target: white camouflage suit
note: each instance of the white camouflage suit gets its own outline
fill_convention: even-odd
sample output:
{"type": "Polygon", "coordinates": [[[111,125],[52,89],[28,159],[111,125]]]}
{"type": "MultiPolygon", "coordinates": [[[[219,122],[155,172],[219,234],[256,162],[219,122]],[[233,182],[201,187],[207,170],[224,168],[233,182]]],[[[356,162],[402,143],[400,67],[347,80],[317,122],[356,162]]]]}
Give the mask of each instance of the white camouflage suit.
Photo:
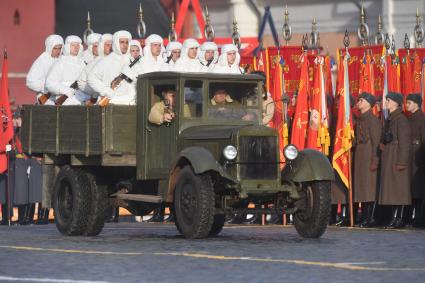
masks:
{"type": "Polygon", "coordinates": [[[27,75],[26,80],[26,86],[32,91],[36,92],[36,100],[38,104],[37,99],[42,95],[48,92],[45,86],[45,83],[48,72],[55,61],[59,59],[51,56],[53,48],[57,45],[63,46],[64,42],[62,37],[56,34],[52,34],[47,37],[45,41],[45,50],[33,63],[27,75]]]}

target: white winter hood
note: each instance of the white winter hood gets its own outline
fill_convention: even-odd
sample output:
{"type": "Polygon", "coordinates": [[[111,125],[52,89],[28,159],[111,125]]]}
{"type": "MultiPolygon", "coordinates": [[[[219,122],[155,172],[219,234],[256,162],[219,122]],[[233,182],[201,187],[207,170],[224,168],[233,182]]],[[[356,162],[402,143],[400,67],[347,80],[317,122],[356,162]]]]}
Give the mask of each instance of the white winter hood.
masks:
{"type": "Polygon", "coordinates": [[[64,45],[64,42],[62,37],[56,34],[52,34],[47,37],[45,41],[45,51],[50,57],[54,46],[59,45],[64,45]]]}
{"type": "Polygon", "coordinates": [[[140,54],[142,57],[143,55],[143,50],[139,41],[137,40],[131,40],[129,43],[129,47],[133,46],[137,46],[139,48],[140,54]]]}
{"type": "Polygon", "coordinates": [[[131,34],[128,31],[122,30],[114,33],[113,38],[113,42],[112,49],[114,53],[121,56],[122,55],[129,55],[129,48],[128,48],[126,53],[124,54],[122,54],[119,43],[119,39],[121,38],[125,38],[128,39],[129,42],[132,38],[131,34]]]}
{"type": "Polygon", "coordinates": [[[143,55],[146,57],[154,59],[153,58],[151,50],[151,44],[153,43],[157,43],[161,44],[161,52],[158,57],[158,58],[162,58],[162,55],[164,51],[163,42],[163,41],[162,37],[156,34],[151,34],[153,35],[148,36],[145,41],[145,45],[143,49],[143,55]]]}
{"type": "Polygon", "coordinates": [[[198,48],[196,57],[195,58],[199,57],[200,52],[199,47],[200,46],[197,40],[191,38],[184,40],[181,54],[181,58],[179,59],[186,60],[192,60],[188,57],[188,53],[189,49],[196,47],[198,48]]]}
{"type": "Polygon", "coordinates": [[[100,39],[99,37],[98,48],[98,52],[100,57],[103,57],[107,55],[104,52],[104,45],[106,41],[113,41],[113,35],[108,33],[101,35],[100,39]]]}
{"type": "Polygon", "coordinates": [[[236,57],[235,61],[232,65],[231,67],[233,68],[235,67],[239,67],[240,59],[240,55],[236,46],[232,44],[226,44],[222,46],[221,53],[218,60],[218,65],[223,66],[223,67],[229,65],[227,59],[227,53],[232,52],[236,52],[236,57]]]}
{"type": "Polygon", "coordinates": [[[212,63],[214,64],[217,63],[219,55],[218,49],[217,45],[213,42],[207,42],[209,41],[205,42],[201,45],[198,59],[199,59],[202,64],[206,65],[207,63],[205,56],[206,51],[214,50],[214,55],[212,63]]]}
{"type": "Polygon", "coordinates": [[[89,52],[91,55],[95,55],[93,53],[93,45],[99,42],[101,35],[102,34],[96,33],[91,33],[87,38],[87,43],[89,52]]]}
{"type": "Polygon", "coordinates": [[[83,51],[82,41],[80,37],[73,35],[71,35],[66,37],[64,46],[63,51],[63,55],[67,55],[66,56],[70,55],[70,44],[73,43],[78,43],[80,44],[80,48],[79,51],[78,56],[82,56],[81,55],[83,51]]]}
{"type": "Polygon", "coordinates": [[[168,59],[171,55],[173,50],[181,50],[183,46],[180,42],[176,41],[172,41],[174,42],[169,42],[169,43],[166,48],[166,52],[164,54],[164,60],[168,60],[168,59]]]}

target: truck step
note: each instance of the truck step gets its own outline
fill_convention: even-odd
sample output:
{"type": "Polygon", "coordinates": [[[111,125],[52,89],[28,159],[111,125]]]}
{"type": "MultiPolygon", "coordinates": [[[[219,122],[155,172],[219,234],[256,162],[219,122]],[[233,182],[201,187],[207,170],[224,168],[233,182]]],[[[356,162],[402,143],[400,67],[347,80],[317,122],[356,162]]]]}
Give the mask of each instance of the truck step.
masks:
{"type": "Polygon", "coordinates": [[[161,196],[152,195],[138,194],[133,194],[119,193],[115,193],[110,196],[118,199],[127,200],[137,201],[155,203],[161,203],[163,200],[161,196]]]}

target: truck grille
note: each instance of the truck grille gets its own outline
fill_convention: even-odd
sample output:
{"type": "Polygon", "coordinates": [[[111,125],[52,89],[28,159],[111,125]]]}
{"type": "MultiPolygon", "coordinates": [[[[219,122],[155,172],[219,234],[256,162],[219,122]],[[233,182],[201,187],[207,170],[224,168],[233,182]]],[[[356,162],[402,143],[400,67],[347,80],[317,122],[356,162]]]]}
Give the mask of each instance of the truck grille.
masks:
{"type": "Polygon", "coordinates": [[[240,177],[243,179],[277,179],[277,156],[276,152],[277,148],[277,139],[273,136],[255,136],[251,137],[243,136],[240,139],[239,155],[240,171],[240,177]]]}

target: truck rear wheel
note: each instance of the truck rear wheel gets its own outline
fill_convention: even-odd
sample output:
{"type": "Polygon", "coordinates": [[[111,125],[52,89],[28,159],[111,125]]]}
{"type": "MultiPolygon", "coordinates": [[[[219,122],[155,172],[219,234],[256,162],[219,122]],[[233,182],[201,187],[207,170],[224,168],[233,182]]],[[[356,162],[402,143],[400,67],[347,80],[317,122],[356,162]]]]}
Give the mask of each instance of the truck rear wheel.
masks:
{"type": "Polygon", "coordinates": [[[214,216],[214,221],[211,230],[209,234],[209,236],[215,236],[219,234],[222,230],[225,223],[225,214],[217,214],[215,215],[214,216]]]}
{"type": "Polygon", "coordinates": [[[317,238],[323,235],[328,225],[330,216],[331,204],[330,181],[315,181],[313,182],[304,183],[302,187],[302,193],[304,196],[305,202],[294,215],[294,225],[297,231],[302,237],[309,238],[317,238]]]}
{"type": "Polygon", "coordinates": [[[55,221],[57,229],[64,235],[82,235],[86,229],[88,221],[88,216],[90,212],[90,203],[91,201],[90,186],[83,172],[66,165],[61,168],[56,178],[54,186],[54,192],[53,205],[55,216],[55,221]]]}
{"type": "Polygon", "coordinates": [[[90,212],[88,216],[88,221],[87,228],[84,232],[84,235],[89,236],[95,236],[99,234],[102,230],[107,217],[108,210],[110,205],[109,203],[107,187],[97,184],[95,176],[89,173],[85,173],[87,181],[90,186],[91,199],[90,212]]]}
{"type": "Polygon", "coordinates": [[[210,233],[214,220],[214,192],[211,177],[207,174],[196,175],[190,166],[186,166],[181,170],[174,195],[175,218],[175,223],[180,233],[181,233],[187,238],[206,238],[210,233]]]}

